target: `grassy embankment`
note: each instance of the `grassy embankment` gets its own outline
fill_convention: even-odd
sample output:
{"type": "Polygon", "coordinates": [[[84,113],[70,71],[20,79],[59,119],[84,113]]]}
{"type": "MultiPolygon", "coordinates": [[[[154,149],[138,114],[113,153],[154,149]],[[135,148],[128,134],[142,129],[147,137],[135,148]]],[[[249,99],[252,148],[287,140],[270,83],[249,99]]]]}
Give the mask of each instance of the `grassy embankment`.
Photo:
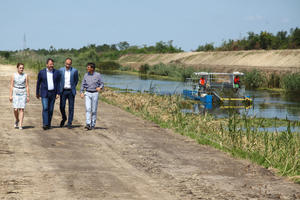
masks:
{"type": "Polygon", "coordinates": [[[268,51],[260,50],[256,51],[240,51],[194,52],[188,52],[172,54],[136,54],[124,55],[117,60],[122,65],[137,71],[143,74],[154,74],[162,76],[171,77],[177,80],[183,80],[191,75],[195,71],[220,72],[229,72],[238,71],[246,73],[242,80],[248,89],[265,89],[279,91],[295,92],[300,91],[300,58],[299,60],[300,50],[272,50],[268,51]]]}
{"type": "Polygon", "coordinates": [[[245,116],[240,117],[234,114],[226,119],[216,119],[208,114],[202,115],[190,114],[186,114],[181,111],[183,104],[188,104],[189,102],[183,100],[178,96],[160,96],[153,94],[129,93],[118,93],[112,90],[108,89],[102,95],[104,101],[120,107],[128,111],[158,124],[163,127],[172,129],[181,134],[194,139],[201,144],[210,145],[224,151],[229,152],[234,156],[249,159],[268,168],[272,168],[280,174],[288,177],[296,182],[300,182],[300,134],[290,132],[293,126],[300,126],[299,122],[294,122],[283,120],[258,119],[245,116]],[[259,131],[259,129],[263,127],[277,126],[287,125],[287,131],[281,132],[273,131],[275,132],[259,131]]]}

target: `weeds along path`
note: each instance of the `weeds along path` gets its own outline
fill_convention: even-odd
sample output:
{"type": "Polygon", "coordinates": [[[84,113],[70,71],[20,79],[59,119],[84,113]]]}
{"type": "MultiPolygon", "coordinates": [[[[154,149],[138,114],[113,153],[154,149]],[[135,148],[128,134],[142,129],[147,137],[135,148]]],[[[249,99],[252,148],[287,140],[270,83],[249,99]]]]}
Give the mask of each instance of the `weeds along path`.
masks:
{"type": "Polygon", "coordinates": [[[161,199],[177,200],[194,199],[300,199],[300,185],[294,184],[283,178],[275,176],[272,172],[243,160],[235,159],[210,147],[200,145],[189,139],[166,129],[161,128],[154,124],[138,118],[116,107],[100,102],[97,129],[92,131],[83,130],[85,115],[84,101],[77,97],[75,101],[75,117],[73,129],[59,128],[60,116],[58,104],[59,99],[56,103],[53,119],[54,129],[43,131],[41,127],[41,102],[34,97],[35,87],[35,75],[31,73],[31,100],[27,107],[25,114],[24,129],[22,131],[13,129],[13,117],[11,105],[8,100],[9,77],[15,70],[15,66],[0,65],[0,107],[1,111],[0,120],[1,129],[0,138],[0,199],[125,199],[161,199]]]}

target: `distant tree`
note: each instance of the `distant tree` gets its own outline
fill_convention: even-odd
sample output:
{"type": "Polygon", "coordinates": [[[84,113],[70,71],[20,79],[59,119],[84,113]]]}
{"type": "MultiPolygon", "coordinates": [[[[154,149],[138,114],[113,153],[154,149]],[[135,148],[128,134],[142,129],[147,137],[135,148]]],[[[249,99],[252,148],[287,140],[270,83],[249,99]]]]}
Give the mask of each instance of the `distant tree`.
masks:
{"type": "Polygon", "coordinates": [[[117,47],[118,47],[120,51],[128,49],[130,45],[129,44],[128,42],[124,41],[119,43],[118,42],[117,47]]]}
{"type": "Polygon", "coordinates": [[[171,41],[165,42],[161,41],[156,43],[155,47],[154,48],[155,53],[171,53],[182,52],[181,48],[174,47],[172,43],[173,43],[173,40],[169,40],[171,41]]]}
{"type": "MultiPolygon", "coordinates": [[[[237,50],[241,50],[264,49],[287,49],[300,48],[300,29],[296,27],[295,29],[290,29],[290,34],[287,33],[287,31],[282,31],[276,32],[278,33],[274,35],[265,31],[263,31],[259,34],[255,34],[254,32],[248,32],[248,36],[244,38],[239,40],[235,40],[229,39],[228,41],[224,41],[221,46],[214,48],[214,50],[221,50],[226,51],[237,50]]],[[[199,46],[197,50],[198,51],[205,51],[205,46],[199,46]]]]}
{"type": "Polygon", "coordinates": [[[159,42],[157,42],[155,46],[155,49],[157,53],[166,53],[167,51],[167,46],[165,42],[161,41],[159,42]]]}
{"type": "Polygon", "coordinates": [[[248,32],[248,44],[246,48],[248,50],[254,49],[258,49],[260,48],[259,41],[259,36],[253,32],[248,32]]]}
{"type": "Polygon", "coordinates": [[[56,53],[56,50],[53,46],[52,44],[49,49],[49,54],[53,54],[52,55],[56,53]]]}
{"type": "Polygon", "coordinates": [[[265,31],[263,33],[262,31],[259,37],[260,41],[260,45],[262,49],[271,49],[272,45],[272,39],[273,35],[272,34],[265,31]]]}
{"type": "Polygon", "coordinates": [[[96,51],[99,52],[104,52],[113,51],[117,51],[117,49],[114,44],[114,47],[116,48],[112,48],[112,45],[104,44],[102,45],[100,45],[96,46],[96,51]]]}
{"type": "Polygon", "coordinates": [[[197,46],[199,47],[195,50],[198,51],[213,51],[215,49],[213,43],[206,43],[208,44],[197,46]]]}
{"type": "Polygon", "coordinates": [[[300,48],[300,29],[296,27],[295,29],[291,29],[291,35],[290,33],[291,37],[291,43],[292,41],[291,47],[294,48],[300,48]]]}
{"type": "Polygon", "coordinates": [[[117,51],[118,50],[116,44],[112,44],[110,47],[111,50],[113,51],[117,51]]]}
{"type": "Polygon", "coordinates": [[[282,49],[287,48],[288,44],[288,40],[287,31],[279,31],[276,36],[277,40],[277,47],[278,49],[282,49]]]}
{"type": "Polygon", "coordinates": [[[86,47],[89,49],[96,49],[96,45],[94,44],[90,44],[86,47]]]}
{"type": "Polygon", "coordinates": [[[90,49],[84,52],[81,52],[78,57],[79,57],[79,60],[91,62],[98,62],[99,60],[99,56],[96,51],[95,49],[90,49]]]}

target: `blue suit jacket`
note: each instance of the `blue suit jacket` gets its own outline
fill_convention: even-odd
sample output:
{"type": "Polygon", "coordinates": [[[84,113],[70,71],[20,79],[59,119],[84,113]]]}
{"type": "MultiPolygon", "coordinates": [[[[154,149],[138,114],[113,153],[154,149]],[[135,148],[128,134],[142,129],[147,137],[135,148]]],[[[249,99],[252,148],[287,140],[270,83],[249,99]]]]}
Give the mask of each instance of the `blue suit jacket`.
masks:
{"type": "MultiPolygon", "coordinates": [[[[71,66],[70,71],[71,72],[70,79],[71,89],[74,96],[76,95],[76,87],[78,83],[78,70],[72,67],[71,66]]],[[[64,88],[65,80],[65,71],[66,71],[65,67],[63,67],[59,69],[61,77],[60,80],[60,84],[59,89],[60,93],[62,93],[64,88]]]]}
{"type": "MultiPolygon", "coordinates": [[[[38,74],[36,89],[36,95],[40,95],[43,99],[44,98],[48,96],[48,88],[47,77],[47,73],[46,68],[44,69],[42,69],[38,74]]],[[[58,70],[53,69],[53,75],[54,89],[56,94],[60,94],[59,89],[60,78],[60,74],[58,70]]]]}

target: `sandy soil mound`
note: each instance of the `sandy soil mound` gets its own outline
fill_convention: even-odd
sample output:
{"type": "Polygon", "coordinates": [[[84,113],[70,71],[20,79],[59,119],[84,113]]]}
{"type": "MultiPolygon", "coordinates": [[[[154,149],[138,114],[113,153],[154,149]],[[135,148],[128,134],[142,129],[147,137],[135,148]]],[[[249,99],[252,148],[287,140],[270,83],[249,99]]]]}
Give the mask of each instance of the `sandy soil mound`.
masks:
{"type": "Polygon", "coordinates": [[[181,64],[185,66],[192,66],[198,68],[213,68],[214,71],[227,71],[239,69],[246,70],[255,68],[260,69],[266,71],[282,71],[291,72],[300,71],[300,50],[255,50],[253,51],[234,51],[212,52],[188,52],[169,54],[143,54],[127,55],[123,56],[118,60],[121,64],[132,67],[137,68],[141,65],[147,63],[151,65],[159,63],[166,63],[164,64],[174,63],[181,64]]]}

